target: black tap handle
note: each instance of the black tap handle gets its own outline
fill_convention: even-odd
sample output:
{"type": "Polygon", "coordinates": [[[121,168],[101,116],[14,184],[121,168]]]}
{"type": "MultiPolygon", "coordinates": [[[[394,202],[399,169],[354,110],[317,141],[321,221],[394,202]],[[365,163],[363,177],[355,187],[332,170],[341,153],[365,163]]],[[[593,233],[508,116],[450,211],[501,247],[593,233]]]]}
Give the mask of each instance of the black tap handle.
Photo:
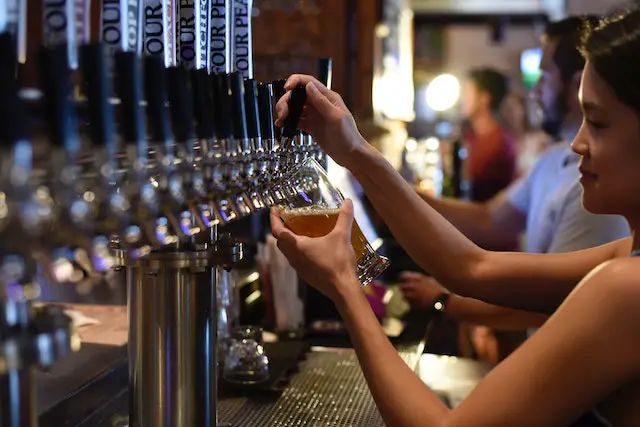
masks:
{"type": "Polygon", "coordinates": [[[259,83],[257,88],[258,94],[258,102],[261,132],[262,137],[266,139],[275,139],[275,135],[273,109],[271,91],[271,84],[259,83]]]}
{"type": "Polygon", "coordinates": [[[5,67],[9,69],[14,74],[16,69],[17,63],[17,59],[16,44],[14,36],[9,32],[5,32],[0,34],[0,67],[5,67]]]}
{"type": "Polygon", "coordinates": [[[244,81],[244,86],[245,104],[248,133],[249,138],[260,138],[262,135],[261,128],[261,124],[258,106],[258,91],[257,82],[253,79],[248,79],[244,81]]]}
{"type": "Polygon", "coordinates": [[[214,73],[212,79],[212,85],[214,100],[214,116],[216,132],[217,139],[227,139],[233,136],[232,117],[229,93],[229,82],[225,73],[214,73]]]}
{"type": "Polygon", "coordinates": [[[116,151],[115,140],[115,124],[113,107],[109,101],[111,90],[104,47],[101,42],[82,45],[80,58],[82,71],[88,100],[91,134],[93,143],[102,147],[107,147],[110,152],[116,151]]]}
{"type": "MultiPolygon", "coordinates": [[[[285,85],[287,80],[276,80],[272,82],[272,98],[275,105],[286,93],[285,85]]],[[[276,126],[275,131],[276,140],[280,140],[282,136],[282,128],[276,126]]]]}
{"type": "Polygon", "coordinates": [[[272,82],[272,84],[273,96],[276,103],[280,100],[280,98],[286,94],[285,83],[286,85],[286,80],[276,80],[272,82]]]}
{"type": "Polygon", "coordinates": [[[143,111],[141,107],[141,103],[143,99],[143,79],[141,61],[139,56],[134,52],[119,51],[115,53],[116,87],[116,92],[120,100],[120,115],[119,115],[123,138],[126,144],[139,144],[146,143],[146,129],[143,111]]]}
{"type": "Polygon", "coordinates": [[[18,84],[16,80],[12,69],[0,67],[0,101],[0,134],[0,147],[11,147],[15,143],[21,141],[26,140],[28,136],[27,131],[27,112],[23,101],[19,98],[18,91],[18,84]]]}
{"type": "Polygon", "coordinates": [[[70,151],[75,152],[79,147],[77,120],[72,100],[72,93],[71,76],[67,64],[67,55],[66,46],[60,45],[53,47],[41,46],[39,54],[39,67],[41,86],[43,90],[45,107],[49,126],[50,137],[52,145],[65,148],[70,151]]]}
{"type": "Polygon", "coordinates": [[[158,143],[165,143],[172,140],[171,135],[171,130],[167,105],[167,85],[166,70],[163,57],[150,55],[144,58],[145,88],[147,103],[147,119],[148,119],[151,141],[158,143]]]}
{"type": "Polygon", "coordinates": [[[244,91],[243,78],[241,72],[233,72],[228,75],[230,104],[232,109],[233,135],[235,139],[248,139],[248,133],[244,99],[244,91]]]}
{"type": "Polygon", "coordinates": [[[322,83],[328,88],[331,89],[332,79],[332,58],[319,58],[317,61],[318,80],[322,83]]]}
{"type": "Polygon", "coordinates": [[[182,142],[194,140],[195,136],[193,106],[193,97],[189,83],[189,77],[187,69],[181,66],[171,67],[167,69],[168,91],[173,131],[176,140],[182,142]]]}
{"type": "Polygon", "coordinates": [[[211,81],[209,75],[205,69],[199,69],[197,70],[191,70],[191,78],[193,91],[194,111],[196,122],[196,133],[198,138],[203,139],[209,139],[213,138],[215,132],[214,123],[214,112],[211,81]]]}
{"type": "Polygon", "coordinates": [[[306,87],[302,85],[295,87],[291,92],[288,104],[289,106],[289,111],[288,115],[285,119],[282,134],[283,137],[290,138],[296,135],[299,122],[302,115],[304,106],[306,102],[306,87]]]}

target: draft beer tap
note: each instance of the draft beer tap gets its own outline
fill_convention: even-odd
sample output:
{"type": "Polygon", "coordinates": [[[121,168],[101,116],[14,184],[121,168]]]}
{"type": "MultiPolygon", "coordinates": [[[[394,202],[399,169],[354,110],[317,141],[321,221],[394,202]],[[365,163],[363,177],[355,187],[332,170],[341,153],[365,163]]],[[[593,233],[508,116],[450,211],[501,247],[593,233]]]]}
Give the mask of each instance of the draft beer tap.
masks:
{"type": "Polygon", "coordinates": [[[128,218],[122,208],[127,207],[120,190],[120,178],[118,174],[117,158],[119,154],[115,123],[114,110],[109,100],[111,92],[110,80],[108,74],[103,43],[93,43],[81,46],[80,65],[83,76],[90,124],[89,128],[92,146],[91,154],[83,164],[84,168],[82,184],[84,193],[90,205],[95,222],[96,234],[93,239],[92,260],[98,270],[103,272],[112,267],[111,238],[113,234],[121,232],[128,218]]]}
{"type": "Polygon", "coordinates": [[[241,216],[247,216],[253,213],[254,209],[251,201],[244,192],[244,186],[247,181],[253,178],[255,171],[255,163],[253,157],[253,152],[247,126],[247,118],[245,106],[244,85],[242,75],[238,72],[233,72],[227,75],[228,83],[228,98],[232,113],[233,136],[228,147],[228,151],[230,158],[232,164],[236,164],[232,168],[230,192],[233,192],[233,202],[241,216]]]}
{"type": "Polygon", "coordinates": [[[31,253],[38,247],[33,244],[34,238],[42,229],[29,231],[25,226],[29,225],[28,217],[36,217],[30,222],[38,223],[38,205],[34,199],[36,193],[33,187],[33,147],[27,136],[26,110],[22,101],[18,96],[18,86],[13,74],[13,68],[0,68],[0,98],[4,100],[0,105],[0,293],[2,297],[10,296],[12,287],[29,282],[32,277],[28,274],[33,273],[31,253]],[[25,240],[25,236],[32,237],[25,240]]]}
{"type": "Polygon", "coordinates": [[[241,217],[241,213],[233,200],[235,189],[240,179],[240,164],[237,160],[238,155],[233,126],[233,117],[230,99],[229,81],[225,73],[213,73],[212,78],[212,91],[214,106],[215,138],[209,152],[208,166],[211,174],[210,188],[212,204],[216,207],[223,224],[241,217]]]}
{"type": "Polygon", "coordinates": [[[170,106],[170,114],[175,141],[173,157],[176,164],[176,173],[169,177],[169,190],[176,203],[182,207],[180,214],[180,222],[183,232],[188,236],[193,236],[206,229],[198,210],[198,202],[200,195],[204,189],[204,181],[200,180],[201,173],[195,170],[196,148],[199,152],[199,142],[196,138],[193,109],[193,98],[187,69],[183,67],[172,67],[167,69],[168,85],[168,94],[170,106]]]}
{"type": "Polygon", "coordinates": [[[250,160],[253,164],[253,174],[245,176],[244,191],[249,201],[254,212],[268,207],[259,192],[260,180],[264,178],[268,172],[267,165],[267,159],[263,144],[259,109],[258,102],[258,86],[256,81],[252,79],[246,79],[244,82],[244,93],[248,135],[250,139],[250,160]]]}
{"type": "Polygon", "coordinates": [[[143,98],[143,79],[140,58],[135,52],[122,52],[114,54],[115,87],[119,100],[119,117],[122,143],[113,151],[110,171],[111,197],[106,211],[111,218],[117,219],[117,239],[112,243],[121,249],[127,249],[128,256],[134,259],[146,256],[151,250],[166,244],[174,243],[176,239],[167,226],[159,217],[160,204],[158,191],[149,176],[148,147],[145,115],[141,105],[143,98]]]}
{"type": "Polygon", "coordinates": [[[0,68],[6,68],[9,72],[8,76],[14,78],[15,74],[16,66],[17,62],[15,40],[14,36],[9,32],[5,31],[5,32],[0,33],[0,68]]]}
{"type": "MultiPolygon", "coordinates": [[[[302,149],[301,139],[302,133],[297,129],[299,121],[302,115],[303,109],[306,102],[306,88],[303,86],[298,86],[291,91],[289,102],[289,114],[285,120],[281,132],[281,137],[279,149],[281,166],[283,165],[285,174],[292,171],[296,164],[300,164],[304,158],[305,153],[302,149]]],[[[275,99],[281,99],[280,95],[275,99]]]]}
{"type": "MultiPolygon", "coordinates": [[[[300,163],[304,157],[301,141],[301,132],[297,130],[297,124],[302,113],[302,109],[306,98],[306,91],[298,89],[291,92],[291,99],[290,104],[294,109],[293,114],[288,116],[282,129],[276,128],[276,137],[278,141],[278,146],[277,151],[282,172],[286,173],[295,165],[300,163]]],[[[275,102],[281,99],[286,93],[285,84],[286,80],[277,80],[272,83],[273,91],[273,95],[275,102]]]]}
{"type": "Polygon", "coordinates": [[[48,131],[52,147],[50,158],[45,160],[41,166],[46,171],[43,181],[36,184],[36,195],[35,199],[42,209],[43,214],[37,216],[39,224],[34,224],[34,230],[43,227],[38,237],[45,253],[38,252],[45,275],[54,283],[71,281],[76,283],[86,277],[79,275],[78,268],[81,264],[85,272],[92,269],[91,263],[84,261],[90,259],[94,243],[92,239],[95,227],[95,216],[92,207],[95,194],[83,187],[82,166],[79,161],[81,146],[76,111],[72,99],[71,75],[67,63],[67,53],[63,44],[49,48],[43,46],[40,51],[40,78],[43,91],[48,131]]]}
{"type": "Polygon", "coordinates": [[[147,105],[147,117],[149,125],[152,156],[150,163],[153,184],[157,189],[161,214],[157,220],[156,233],[165,245],[176,245],[192,236],[196,231],[191,220],[189,211],[185,208],[187,203],[185,190],[183,186],[183,177],[179,168],[181,159],[176,156],[176,147],[172,133],[168,105],[167,82],[167,71],[164,66],[162,58],[148,55],[145,59],[144,71],[145,75],[144,83],[146,91],[147,105]],[[187,218],[181,217],[187,211],[187,218]]]}
{"type": "Polygon", "coordinates": [[[273,109],[272,87],[271,84],[260,83],[258,86],[258,103],[262,140],[265,153],[266,165],[266,173],[259,177],[260,193],[263,199],[268,206],[274,206],[282,200],[282,196],[277,187],[271,184],[277,182],[282,177],[278,152],[278,142],[276,138],[276,130],[274,122],[273,109]]]}
{"type": "Polygon", "coordinates": [[[210,77],[207,71],[203,69],[191,70],[191,78],[193,93],[194,112],[196,123],[196,134],[198,140],[195,149],[195,155],[193,175],[193,185],[192,190],[194,191],[198,210],[202,221],[207,228],[211,228],[223,222],[219,214],[215,199],[210,193],[210,183],[213,179],[215,168],[220,166],[215,165],[217,150],[217,142],[215,138],[215,127],[213,97],[210,77]]]}

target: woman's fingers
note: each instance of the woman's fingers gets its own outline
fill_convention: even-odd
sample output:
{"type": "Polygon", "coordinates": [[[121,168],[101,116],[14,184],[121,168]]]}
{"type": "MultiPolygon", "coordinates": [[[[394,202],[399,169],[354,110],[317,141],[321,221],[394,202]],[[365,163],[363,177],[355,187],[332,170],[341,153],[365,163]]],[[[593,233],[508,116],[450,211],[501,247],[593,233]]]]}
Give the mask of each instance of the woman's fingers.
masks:
{"type": "Polygon", "coordinates": [[[290,97],[290,92],[288,92],[278,100],[276,104],[276,125],[281,127],[284,123],[284,119],[289,115],[289,109],[288,104],[290,97]]]}
{"type": "Polygon", "coordinates": [[[311,82],[306,85],[307,99],[307,103],[311,104],[322,116],[326,117],[334,111],[336,107],[327,96],[327,93],[325,93],[320,90],[320,86],[325,87],[318,82],[311,82]]]}
{"type": "Polygon", "coordinates": [[[422,276],[422,274],[416,272],[408,271],[404,271],[400,273],[399,278],[404,281],[419,280],[422,276]]]}
{"type": "Polygon", "coordinates": [[[291,90],[300,85],[306,86],[308,83],[313,82],[317,83],[326,89],[327,93],[331,90],[327,88],[313,76],[301,74],[294,74],[290,76],[285,84],[285,90],[291,90]]]}
{"type": "Polygon", "coordinates": [[[280,211],[276,208],[272,208],[270,212],[270,217],[271,229],[273,236],[278,240],[285,232],[290,231],[286,227],[280,216],[280,211]]]}
{"type": "MultiPolygon", "coordinates": [[[[331,96],[333,95],[332,91],[312,76],[296,74],[290,77],[285,87],[288,91],[300,85],[304,85],[307,89],[308,104],[313,104],[320,114],[325,115],[332,111],[335,107],[331,96]]],[[[288,103],[291,95],[289,91],[276,102],[276,125],[281,126],[289,113],[289,108],[288,103]]]]}

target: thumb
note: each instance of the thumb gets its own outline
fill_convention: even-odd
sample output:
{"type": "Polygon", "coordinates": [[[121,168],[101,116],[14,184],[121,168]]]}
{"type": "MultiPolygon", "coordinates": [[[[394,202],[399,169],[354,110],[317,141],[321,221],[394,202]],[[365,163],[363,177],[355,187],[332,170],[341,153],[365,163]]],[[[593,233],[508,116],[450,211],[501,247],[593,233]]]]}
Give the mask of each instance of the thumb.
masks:
{"type": "Polygon", "coordinates": [[[352,227],[354,219],[354,212],[353,203],[351,199],[346,199],[344,202],[334,229],[346,234],[350,241],[351,235],[352,227]]]}
{"type": "Polygon", "coordinates": [[[323,116],[327,116],[332,112],[335,107],[332,103],[327,96],[329,91],[326,87],[322,86],[322,89],[317,85],[313,82],[309,82],[306,86],[307,96],[307,102],[315,107],[318,112],[323,116]]]}

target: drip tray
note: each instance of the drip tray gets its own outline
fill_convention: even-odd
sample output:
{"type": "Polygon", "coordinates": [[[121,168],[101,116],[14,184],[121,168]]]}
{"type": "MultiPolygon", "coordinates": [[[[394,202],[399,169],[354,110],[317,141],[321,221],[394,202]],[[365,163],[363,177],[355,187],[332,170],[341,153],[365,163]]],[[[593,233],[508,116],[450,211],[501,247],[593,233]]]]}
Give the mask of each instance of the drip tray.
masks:
{"type": "MultiPolygon", "coordinates": [[[[299,373],[294,376],[279,398],[269,401],[260,401],[255,399],[241,398],[222,399],[219,405],[219,424],[235,427],[290,427],[294,426],[317,427],[335,426],[348,427],[383,427],[384,424],[366,384],[355,354],[351,351],[335,352],[335,351],[309,353],[307,360],[301,365],[299,373]]],[[[414,352],[406,353],[400,352],[407,364],[413,368],[420,356],[414,352]]]]}
{"type": "MultiPolygon", "coordinates": [[[[366,384],[355,354],[352,350],[320,349],[313,349],[299,366],[299,371],[292,376],[288,384],[277,394],[271,393],[237,397],[222,397],[218,403],[219,427],[325,427],[329,426],[342,427],[383,427],[384,424],[366,384]]],[[[124,389],[120,394],[94,414],[83,422],[69,425],[80,427],[123,427],[127,425],[128,398],[124,389]]],[[[412,369],[416,369],[421,351],[413,349],[398,352],[412,369]]],[[[44,427],[58,425],[60,423],[44,423],[44,427]]],[[[121,374],[126,375],[126,369],[121,374]]]]}

